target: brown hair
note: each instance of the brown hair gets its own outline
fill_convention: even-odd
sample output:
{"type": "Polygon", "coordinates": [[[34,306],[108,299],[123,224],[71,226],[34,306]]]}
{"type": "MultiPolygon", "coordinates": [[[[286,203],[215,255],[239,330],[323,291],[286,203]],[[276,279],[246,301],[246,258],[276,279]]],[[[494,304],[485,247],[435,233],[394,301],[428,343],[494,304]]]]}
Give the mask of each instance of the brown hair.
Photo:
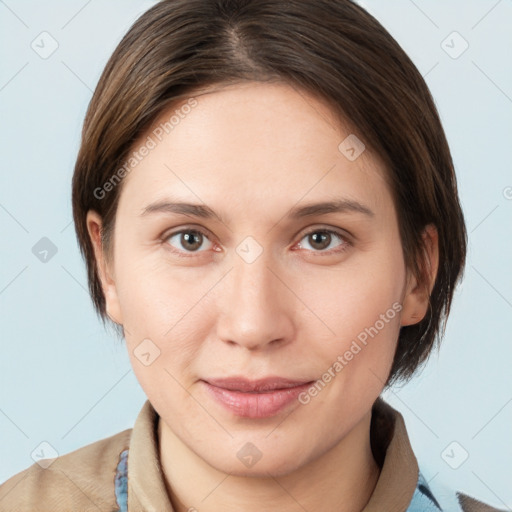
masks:
{"type": "Polygon", "coordinates": [[[436,107],[425,81],[411,60],[380,23],[360,6],[347,0],[162,0],[139,18],[120,42],[104,69],[87,111],[72,183],[73,214],[79,246],[87,265],[89,289],[96,309],[104,324],[106,319],[105,300],[86,223],[86,213],[92,209],[99,213],[103,220],[102,241],[107,260],[111,257],[116,210],[123,182],[102,196],[96,192],[115,176],[134,144],[167,108],[210,86],[247,81],[280,81],[324,99],[344,119],[350,121],[367,147],[381,158],[385,165],[397,212],[405,262],[422,285],[426,286],[427,278],[422,232],[428,223],[435,224],[439,239],[439,267],[426,316],[418,324],[401,327],[394,361],[387,384],[409,378],[426,359],[445,329],[454,290],[464,268],[467,238],[463,215],[459,202],[452,158],[436,107]]]}

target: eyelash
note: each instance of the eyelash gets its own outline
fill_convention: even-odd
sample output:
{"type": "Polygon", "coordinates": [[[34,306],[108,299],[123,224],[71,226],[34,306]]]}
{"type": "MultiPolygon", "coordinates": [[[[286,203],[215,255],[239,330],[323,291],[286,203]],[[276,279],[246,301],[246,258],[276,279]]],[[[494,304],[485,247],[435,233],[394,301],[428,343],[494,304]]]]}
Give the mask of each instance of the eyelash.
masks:
{"type": "MultiPolygon", "coordinates": [[[[319,250],[307,250],[310,252],[316,253],[321,256],[336,254],[340,254],[344,252],[352,245],[347,236],[336,230],[325,228],[314,228],[303,234],[300,240],[302,240],[310,235],[314,233],[318,233],[334,235],[342,240],[343,243],[341,249],[319,250]]],[[[193,228],[189,227],[164,235],[161,239],[162,242],[172,253],[184,258],[188,258],[205,251],[194,251],[190,252],[178,250],[167,243],[169,239],[176,235],[184,233],[194,233],[199,234],[211,241],[207,233],[199,228],[193,228]]]]}

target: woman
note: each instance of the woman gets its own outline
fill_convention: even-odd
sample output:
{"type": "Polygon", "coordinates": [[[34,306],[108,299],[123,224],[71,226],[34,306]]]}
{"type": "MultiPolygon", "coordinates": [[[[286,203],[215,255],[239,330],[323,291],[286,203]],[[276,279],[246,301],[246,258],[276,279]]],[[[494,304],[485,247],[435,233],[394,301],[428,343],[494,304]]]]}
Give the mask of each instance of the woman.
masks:
{"type": "MultiPolygon", "coordinates": [[[[349,0],[162,0],[134,23],[109,60],[89,106],[73,180],[73,212],[79,244],[86,261],[91,297],[102,320],[115,322],[126,341],[133,369],[148,399],[131,429],[27,469],[0,486],[0,507],[5,510],[223,511],[227,510],[424,511],[443,509],[423,478],[408,439],[402,416],[379,397],[391,383],[408,380],[427,359],[439,340],[466,257],[466,232],[449,148],[432,97],[420,73],[389,33],[369,14],[349,0]]],[[[484,510],[477,501],[459,493],[460,511],[484,510]]]]}

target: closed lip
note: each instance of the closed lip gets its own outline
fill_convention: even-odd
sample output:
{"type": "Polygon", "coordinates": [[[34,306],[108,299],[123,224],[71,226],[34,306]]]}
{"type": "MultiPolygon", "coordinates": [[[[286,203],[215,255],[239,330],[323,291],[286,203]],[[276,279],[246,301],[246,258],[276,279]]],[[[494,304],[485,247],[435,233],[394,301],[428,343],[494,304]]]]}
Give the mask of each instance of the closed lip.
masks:
{"type": "Polygon", "coordinates": [[[204,381],[211,385],[228,390],[246,392],[268,392],[280,389],[286,389],[300,386],[314,382],[314,380],[298,379],[300,380],[272,376],[255,380],[251,380],[244,377],[240,377],[221,378],[214,378],[204,379],[204,381]]]}

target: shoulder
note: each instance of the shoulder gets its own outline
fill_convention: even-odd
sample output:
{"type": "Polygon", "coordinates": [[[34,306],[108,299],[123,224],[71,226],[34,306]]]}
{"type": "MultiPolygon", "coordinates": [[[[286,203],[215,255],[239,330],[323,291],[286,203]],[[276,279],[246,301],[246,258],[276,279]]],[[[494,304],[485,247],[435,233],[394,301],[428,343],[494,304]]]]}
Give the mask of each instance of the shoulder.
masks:
{"type": "Polygon", "coordinates": [[[450,488],[442,484],[438,484],[432,489],[425,479],[420,470],[419,472],[417,485],[413,498],[406,512],[506,512],[503,510],[497,509],[470,496],[461,492],[455,492],[450,488]]]}
{"type": "Polygon", "coordinates": [[[112,436],[105,438],[53,459],[45,459],[34,464],[10,478],[0,486],[0,512],[27,512],[37,510],[43,512],[49,511],[54,512],[76,510],[84,511],[95,510],[117,510],[114,486],[116,470],[121,453],[129,447],[132,429],[128,429],[112,436]]]}
{"type": "Polygon", "coordinates": [[[458,502],[463,512],[507,512],[502,509],[497,509],[472,497],[461,492],[457,492],[456,494],[458,502]]]}

